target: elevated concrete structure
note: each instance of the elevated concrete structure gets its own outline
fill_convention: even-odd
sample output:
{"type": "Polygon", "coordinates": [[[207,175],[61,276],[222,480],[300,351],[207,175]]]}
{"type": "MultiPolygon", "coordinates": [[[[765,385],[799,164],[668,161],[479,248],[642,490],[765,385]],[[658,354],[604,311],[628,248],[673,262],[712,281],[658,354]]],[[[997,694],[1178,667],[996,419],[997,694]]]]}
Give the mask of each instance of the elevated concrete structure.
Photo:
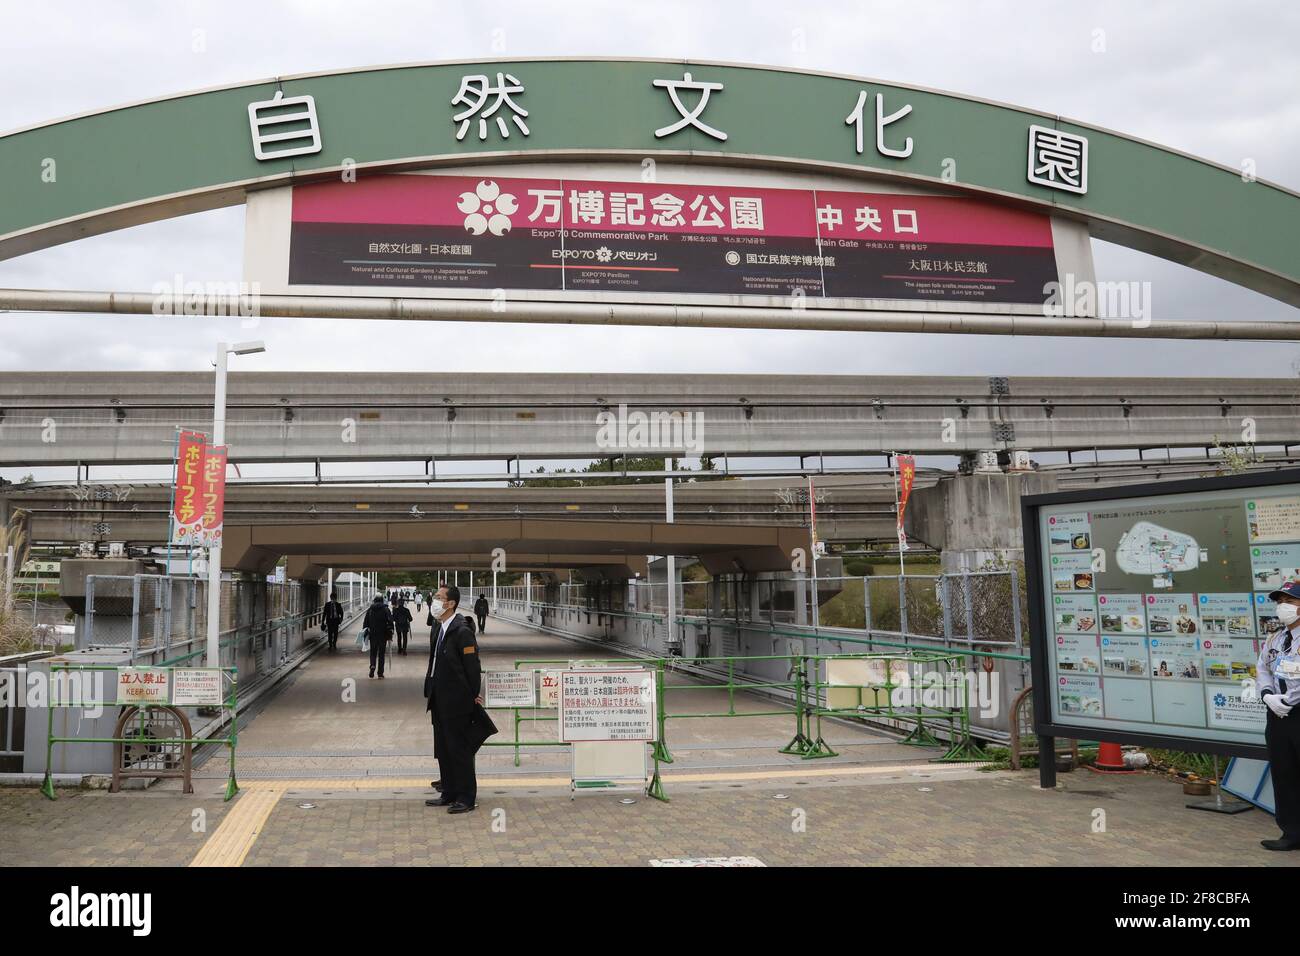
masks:
{"type": "MultiPolygon", "coordinates": [[[[423,461],[432,479],[441,460],[500,459],[495,475],[507,477],[513,459],[617,457],[621,455],[738,456],[890,454],[894,450],[949,455],[999,449],[1079,451],[1092,449],[1202,447],[1240,435],[1242,418],[1251,418],[1259,445],[1300,444],[1300,387],[1268,379],[860,376],[846,375],[612,375],[457,373],[231,373],[226,436],[234,462],[423,461]],[[623,404],[629,414],[690,416],[674,447],[612,448],[598,418],[607,411],[616,418],[623,404]]],[[[210,373],[16,373],[0,378],[0,466],[161,463],[170,461],[176,427],[210,430],[213,382],[210,373]]]]}
{"type": "MultiPolygon", "coordinates": [[[[256,526],[294,521],[329,526],[381,521],[415,523],[432,519],[470,521],[523,518],[644,522],[663,520],[665,501],[661,482],[576,488],[392,487],[270,487],[232,485],[227,489],[226,520],[230,526],[256,526]]],[[[119,541],[134,544],[163,543],[167,537],[171,490],[169,486],[122,484],[4,489],[0,494],[0,510],[7,504],[31,513],[31,540],[40,542],[119,541]]],[[[676,520],[698,524],[736,524],[807,528],[806,483],[788,479],[693,481],[676,485],[673,495],[676,520]]],[[[825,476],[817,480],[819,531],[830,540],[890,537],[895,523],[893,482],[890,475],[825,476]]],[[[925,487],[937,479],[931,473],[920,473],[917,487],[925,487]]]]}
{"type": "Polygon", "coordinates": [[[794,548],[808,548],[807,532],[794,528],[707,524],[524,519],[520,520],[375,522],[334,525],[306,523],[227,527],[222,552],[223,565],[228,569],[266,573],[285,555],[297,556],[309,567],[433,569],[459,567],[488,567],[499,548],[510,571],[532,568],[572,568],[587,565],[630,569],[630,560],[649,554],[696,556],[711,573],[789,570],[794,548]],[[517,567],[510,555],[521,557],[517,567]]]}
{"type": "Polygon", "coordinates": [[[911,537],[941,549],[941,562],[945,573],[979,569],[987,564],[1023,559],[1023,541],[1020,520],[1020,499],[1022,495],[1046,493],[1058,490],[1059,485],[1055,473],[1029,473],[1025,474],[958,476],[915,491],[905,513],[905,529],[911,537]]]}

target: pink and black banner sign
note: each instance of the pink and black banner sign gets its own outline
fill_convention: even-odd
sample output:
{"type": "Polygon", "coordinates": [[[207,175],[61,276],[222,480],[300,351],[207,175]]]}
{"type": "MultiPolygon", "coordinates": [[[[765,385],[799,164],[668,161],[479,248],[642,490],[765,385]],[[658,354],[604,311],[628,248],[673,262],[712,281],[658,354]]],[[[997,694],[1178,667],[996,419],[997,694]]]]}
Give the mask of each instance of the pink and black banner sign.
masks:
{"type": "Polygon", "coordinates": [[[671,184],[387,174],[354,182],[298,186],[293,189],[289,284],[345,287],[750,295],[825,298],[914,299],[996,303],[1042,303],[1045,284],[1059,280],[1049,217],[970,199],[858,192],[671,184]]]}

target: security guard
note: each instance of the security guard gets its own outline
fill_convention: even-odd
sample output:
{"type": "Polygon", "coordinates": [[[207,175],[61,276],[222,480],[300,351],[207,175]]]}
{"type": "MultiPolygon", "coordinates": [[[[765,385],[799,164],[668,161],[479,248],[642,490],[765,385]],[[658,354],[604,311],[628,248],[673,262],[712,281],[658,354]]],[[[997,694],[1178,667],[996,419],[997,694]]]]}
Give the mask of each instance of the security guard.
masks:
{"type": "Polygon", "coordinates": [[[1257,685],[1261,700],[1267,707],[1265,738],[1268,751],[1275,802],[1275,819],[1282,832],[1281,838],[1260,841],[1266,849],[1280,851],[1300,849],[1300,714],[1292,714],[1300,698],[1300,581],[1288,581],[1268,596],[1276,603],[1277,617],[1283,626],[1265,642],[1257,663],[1257,685]]]}
{"type": "Polygon", "coordinates": [[[435,622],[428,670],[426,676],[427,709],[430,713],[435,739],[435,754],[440,768],[440,779],[435,785],[442,791],[439,799],[425,801],[428,806],[446,806],[451,814],[470,813],[476,806],[477,785],[474,764],[475,754],[482,741],[480,724],[482,719],[481,666],[476,641],[463,616],[457,613],[461,594],[457,588],[443,586],[430,601],[430,614],[435,622]]]}

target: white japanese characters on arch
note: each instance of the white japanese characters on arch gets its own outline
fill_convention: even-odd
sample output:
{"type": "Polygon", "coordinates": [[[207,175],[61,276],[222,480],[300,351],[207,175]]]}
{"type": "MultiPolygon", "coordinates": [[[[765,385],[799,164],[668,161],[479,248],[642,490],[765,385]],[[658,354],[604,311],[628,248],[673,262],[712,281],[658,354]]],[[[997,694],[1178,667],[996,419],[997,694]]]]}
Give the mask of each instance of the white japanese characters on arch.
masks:
{"type": "MultiPolygon", "coordinates": [[[[465,74],[450,102],[455,111],[451,117],[457,142],[464,142],[473,129],[478,140],[508,140],[514,132],[529,137],[528,110],[514,98],[525,93],[524,83],[514,75],[500,70],[493,78],[485,74],[465,74]]],[[[258,162],[319,153],[322,149],[321,127],[313,95],[286,96],[279,90],[272,99],[250,103],[247,108],[253,151],[258,162]]],[[[1027,181],[1052,189],[1086,195],[1088,187],[1088,137],[1038,125],[1028,126],[1027,181]]],[[[853,149],[859,157],[865,153],[868,124],[874,131],[874,149],[879,155],[893,159],[908,159],[914,154],[915,140],[902,129],[890,130],[913,113],[913,106],[907,102],[888,112],[884,93],[861,89],[844,123],[853,128],[853,149]]],[[[680,79],[654,78],[651,86],[665,91],[679,119],[652,131],[657,140],[688,130],[695,130],[722,143],[728,141],[728,133],[704,118],[712,96],[725,90],[722,82],[698,79],[686,70],[680,79]]],[[[668,193],[650,199],[650,209],[632,204],[643,198],[615,193],[609,196],[608,214],[612,224],[642,224],[648,211],[651,224],[677,225],[686,214],[681,201],[668,193]]],[[[762,208],[724,208],[715,197],[697,196],[689,207],[696,226],[721,225],[724,212],[730,217],[732,228],[761,228],[762,208]]],[[[570,196],[573,218],[596,225],[602,215],[592,194],[570,196]]],[[[881,232],[878,214],[868,208],[854,211],[856,231],[881,232]]],[[[818,209],[819,222],[832,230],[843,222],[837,211],[818,209]]],[[[895,210],[894,232],[916,232],[900,221],[895,210]]],[[[556,221],[557,212],[544,221],[556,221]]]]}

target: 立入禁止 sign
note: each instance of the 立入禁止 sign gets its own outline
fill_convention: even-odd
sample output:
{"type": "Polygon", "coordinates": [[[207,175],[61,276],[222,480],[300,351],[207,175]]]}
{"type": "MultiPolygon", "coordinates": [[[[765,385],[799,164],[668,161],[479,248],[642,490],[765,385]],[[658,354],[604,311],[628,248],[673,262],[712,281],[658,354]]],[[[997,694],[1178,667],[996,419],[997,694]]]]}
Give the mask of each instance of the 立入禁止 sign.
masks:
{"type": "Polygon", "coordinates": [[[122,704],[169,704],[169,671],[163,668],[137,667],[117,668],[117,703],[122,704]]]}
{"type": "Polygon", "coordinates": [[[539,674],[539,706],[545,708],[559,708],[561,677],[563,671],[558,670],[541,670],[539,674]]]}

